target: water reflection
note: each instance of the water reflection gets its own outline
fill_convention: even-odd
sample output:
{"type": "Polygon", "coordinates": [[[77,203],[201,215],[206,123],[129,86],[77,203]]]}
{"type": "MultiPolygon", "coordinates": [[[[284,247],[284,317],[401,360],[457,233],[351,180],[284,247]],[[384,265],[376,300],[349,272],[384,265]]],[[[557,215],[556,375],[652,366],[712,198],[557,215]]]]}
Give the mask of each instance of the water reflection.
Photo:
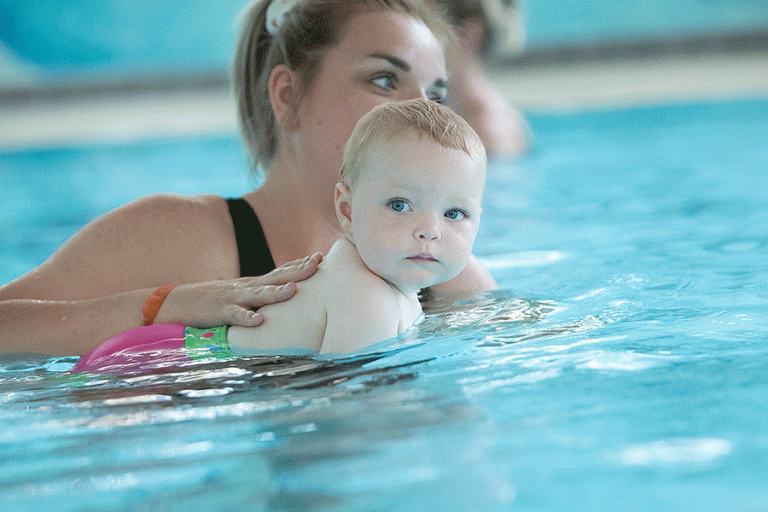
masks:
{"type": "Polygon", "coordinates": [[[470,294],[462,296],[438,299],[426,303],[424,308],[427,316],[419,331],[427,336],[444,331],[448,335],[458,334],[464,329],[468,330],[497,331],[512,329],[539,322],[546,316],[558,310],[556,304],[552,301],[519,298],[504,290],[470,294]]]}
{"type": "Polygon", "coordinates": [[[392,496],[394,500],[411,500],[414,486],[446,495],[454,488],[472,489],[472,495],[485,495],[489,506],[511,500],[515,493],[512,476],[488,469],[494,456],[484,457],[476,445],[482,444],[489,414],[476,393],[496,382],[515,387],[530,380],[530,370],[509,359],[515,343],[598,327],[598,320],[552,322],[565,307],[552,301],[517,298],[506,290],[425,303],[426,320],[408,337],[347,356],[268,355],[197,361],[174,367],[157,360],[123,375],[65,374],[76,358],[12,360],[0,361],[0,428],[4,429],[8,461],[0,488],[22,501],[76,495],[93,502],[94,497],[121,496],[126,510],[137,504],[131,493],[143,494],[143,503],[163,507],[169,503],[209,502],[211,509],[236,508],[238,503],[261,503],[264,507],[312,510],[357,502],[363,510],[369,505],[358,501],[362,495],[392,496]],[[466,449],[445,452],[446,438],[466,449]],[[221,492],[240,483],[251,490],[221,492]],[[182,484],[196,491],[191,494],[180,491],[182,484]],[[146,502],[147,491],[152,493],[152,503],[146,502]]]}

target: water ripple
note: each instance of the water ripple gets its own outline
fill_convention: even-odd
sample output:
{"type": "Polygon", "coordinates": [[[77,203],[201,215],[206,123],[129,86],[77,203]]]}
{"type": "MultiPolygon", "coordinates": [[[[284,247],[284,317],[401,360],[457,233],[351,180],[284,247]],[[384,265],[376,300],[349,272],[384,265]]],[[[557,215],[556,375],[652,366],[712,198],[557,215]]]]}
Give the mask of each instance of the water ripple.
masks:
{"type": "Polygon", "coordinates": [[[517,268],[524,268],[537,267],[551,264],[567,258],[567,254],[559,251],[524,251],[495,256],[482,257],[482,262],[488,270],[499,270],[517,268]]]}
{"type": "Polygon", "coordinates": [[[731,453],[733,449],[732,443],[728,440],[717,438],[672,438],[633,446],[621,452],[621,460],[623,464],[630,466],[700,465],[710,463],[731,453]]]}

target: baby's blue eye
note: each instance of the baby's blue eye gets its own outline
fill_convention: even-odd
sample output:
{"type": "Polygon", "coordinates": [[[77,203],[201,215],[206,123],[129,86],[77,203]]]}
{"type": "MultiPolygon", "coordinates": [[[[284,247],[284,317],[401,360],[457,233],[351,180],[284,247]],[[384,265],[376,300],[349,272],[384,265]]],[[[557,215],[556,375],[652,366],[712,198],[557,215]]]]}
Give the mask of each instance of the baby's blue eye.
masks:
{"type": "Polygon", "coordinates": [[[446,210],[445,217],[446,217],[452,220],[459,220],[463,219],[467,217],[466,213],[458,209],[451,209],[447,211],[446,210]]]}
{"type": "Polygon", "coordinates": [[[399,199],[393,199],[387,203],[389,207],[393,210],[397,212],[401,212],[408,211],[410,208],[408,204],[405,200],[399,199]]]}

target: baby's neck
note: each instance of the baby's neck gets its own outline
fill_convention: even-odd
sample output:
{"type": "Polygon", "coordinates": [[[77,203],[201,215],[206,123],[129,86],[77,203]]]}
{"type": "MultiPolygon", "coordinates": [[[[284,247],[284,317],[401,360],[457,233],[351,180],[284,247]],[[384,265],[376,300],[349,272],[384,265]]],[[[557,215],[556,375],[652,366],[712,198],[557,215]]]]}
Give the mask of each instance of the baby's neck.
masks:
{"type": "Polygon", "coordinates": [[[410,300],[414,300],[418,301],[418,295],[421,288],[408,288],[396,285],[390,282],[385,280],[393,289],[397,291],[407,299],[410,300]]]}

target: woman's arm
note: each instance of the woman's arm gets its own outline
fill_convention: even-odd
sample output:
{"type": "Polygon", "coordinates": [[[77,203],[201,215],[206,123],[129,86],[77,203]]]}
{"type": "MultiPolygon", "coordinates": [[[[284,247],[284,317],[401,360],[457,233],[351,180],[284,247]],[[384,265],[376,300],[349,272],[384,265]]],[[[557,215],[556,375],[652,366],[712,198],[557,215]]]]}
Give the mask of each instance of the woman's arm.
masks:
{"type": "Polygon", "coordinates": [[[3,300],[0,304],[0,353],[36,353],[52,355],[82,355],[94,348],[101,341],[121,332],[142,324],[141,308],[146,295],[152,293],[151,288],[117,295],[78,301],[66,301],[19,299],[3,300]]]}
{"type": "MultiPolygon", "coordinates": [[[[0,353],[39,353],[53,355],[82,355],[93,349],[101,342],[117,334],[142,325],[142,305],[155,288],[150,288],[90,299],[73,301],[21,299],[0,301],[0,353]]],[[[289,264],[264,276],[178,286],[171,291],[159,311],[154,323],[178,323],[200,327],[223,325],[259,326],[264,318],[254,310],[261,306],[290,299],[296,292],[295,281],[304,279],[316,271],[319,257],[312,257],[289,264]]]]}
{"type": "Polygon", "coordinates": [[[170,195],[158,195],[138,200],[108,213],[85,226],[39,267],[0,288],[0,352],[32,352],[68,355],[83,354],[111,336],[140,325],[142,304],[157,286],[168,283],[177,286],[167,298],[155,321],[185,323],[191,325],[236,324],[255,325],[261,322],[260,315],[250,315],[249,309],[287,299],[295,293],[294,285],[281,290],[280,285],[303,279],[313,274],[320,259],[317,255],[290,263],[263,277],[236,279],[239,272],[236,243],[224,200],[214,196],[189,197],[170,195]]]}
{"type": "Polygon", "coordinates": [[[473,255],[462,272],[452,280],[430,287],[431,296],[449,295],[458,292],[477,292],[497,289],[498,285],[483,264],[473,255]]]}

